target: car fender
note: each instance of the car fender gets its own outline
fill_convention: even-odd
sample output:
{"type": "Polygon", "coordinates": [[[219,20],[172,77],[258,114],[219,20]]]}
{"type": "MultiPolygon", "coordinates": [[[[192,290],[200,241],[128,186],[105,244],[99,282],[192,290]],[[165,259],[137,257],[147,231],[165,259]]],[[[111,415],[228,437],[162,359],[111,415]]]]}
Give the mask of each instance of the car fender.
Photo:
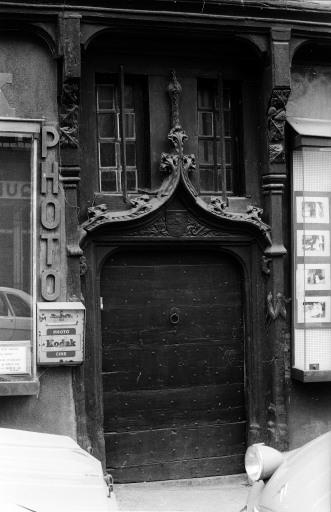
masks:
{"type": "Polygon", "coordinates": [[[259,481],[254,482],[250,489],[247,500],[247,504],[245,512],[254,512],[254,506],[258,504],[259,498],[265,486],[265,484],[263,480],[259,480],[259,481]]]}

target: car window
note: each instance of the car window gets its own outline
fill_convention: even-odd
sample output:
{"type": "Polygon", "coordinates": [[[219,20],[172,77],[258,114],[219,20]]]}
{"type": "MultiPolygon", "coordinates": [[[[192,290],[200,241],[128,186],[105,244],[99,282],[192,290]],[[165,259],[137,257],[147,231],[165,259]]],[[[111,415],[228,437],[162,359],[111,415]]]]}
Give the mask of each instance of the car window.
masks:
{"type": "Polygon", "coordinates": [[[31,306],[20,297],[13,294],[8,293],[7,296],[9,300],[15,315],[15,316],[22,317],[32,317],[31,306]]]}
{"type": "Polygon", "coordinates": [[[7,302],[5,298],[1,293],[0,295],[0,316],[9,316],[9,313],[8,306],[7,302]]]}

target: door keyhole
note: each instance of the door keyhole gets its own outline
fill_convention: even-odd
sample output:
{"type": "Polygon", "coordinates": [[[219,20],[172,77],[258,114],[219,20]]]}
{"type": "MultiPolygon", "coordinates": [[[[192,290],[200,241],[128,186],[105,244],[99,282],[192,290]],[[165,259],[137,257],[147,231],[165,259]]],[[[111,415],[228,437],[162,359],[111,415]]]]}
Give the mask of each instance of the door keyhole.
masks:
{"type": "Polygon", "coordinates": [[[179,322],[180,317],[179,316],[179,312],[176,308],[172,308],[170,311],[169,318],[171,324],[173,325],[177,325],[179,322]]]}

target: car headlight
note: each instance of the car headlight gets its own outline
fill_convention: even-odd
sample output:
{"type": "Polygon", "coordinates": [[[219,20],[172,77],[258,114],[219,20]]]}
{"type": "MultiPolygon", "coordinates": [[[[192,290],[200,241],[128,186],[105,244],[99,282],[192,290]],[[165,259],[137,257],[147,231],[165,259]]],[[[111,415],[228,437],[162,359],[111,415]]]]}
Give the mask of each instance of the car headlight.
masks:
{"type": "Polygon", "coordinates": [[[282,453],[275,449],[264,445],[264,443],[257,443],[259,444],[254,444],[247,449],[245,456],[245,467],[248,478],[253,482],[263,479],[269,478],[280,465],[283,462],[284,458],[282,453]]]}

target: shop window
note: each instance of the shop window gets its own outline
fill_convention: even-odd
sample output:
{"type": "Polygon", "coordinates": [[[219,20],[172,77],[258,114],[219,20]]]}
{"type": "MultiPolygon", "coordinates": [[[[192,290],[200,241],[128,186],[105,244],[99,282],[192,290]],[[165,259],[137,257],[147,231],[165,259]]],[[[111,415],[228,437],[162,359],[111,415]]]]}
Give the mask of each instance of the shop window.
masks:
{"type": "Polygon", "coordinates": [[[200,184],[201,193],[214,193],[226,191],[227,194],[240,195],[242,191],[242,173],[240,167],[240,131],[239,127],[240,101],[239,89],[237,85],[214,80],[198,80],[197,96],[198,118],[198,153],[200,184]]]}
{"type": "Polygon", "coordinates": [[[296,133],[292,158],[292,188],[293,242],[294,255],[293,262],[293,303],[294,345],[293,376],[303,381],[314,381],[331,380],[331,255],[330,236],[331,226],[330,222],[331,202],[331,125],[328,121],[300,119],[293,118],[289,120],[296,133]]]}
{"type": "Polygon", "coordinates": [[[143,78],[138,76],[123,75],[121,81],[121,75],[111,74],[107,75],[97,75],[97,122],[98,144],[99,182],[101,192],[115,193],[132,192],[137,192],[138,187],[145,186],[144,149],[145,145],[144,136],[146,89],[143,78]]]}
{"type": "Polygon", "coordinates": [[[40,127],[39,123],[0,120],[0,394],[30,394],[36,391],[37,385],[35,363],[35,317],[33,305],[36,297],[35,289],[36,231],[36,185],[37,137],[40,127]]]}

